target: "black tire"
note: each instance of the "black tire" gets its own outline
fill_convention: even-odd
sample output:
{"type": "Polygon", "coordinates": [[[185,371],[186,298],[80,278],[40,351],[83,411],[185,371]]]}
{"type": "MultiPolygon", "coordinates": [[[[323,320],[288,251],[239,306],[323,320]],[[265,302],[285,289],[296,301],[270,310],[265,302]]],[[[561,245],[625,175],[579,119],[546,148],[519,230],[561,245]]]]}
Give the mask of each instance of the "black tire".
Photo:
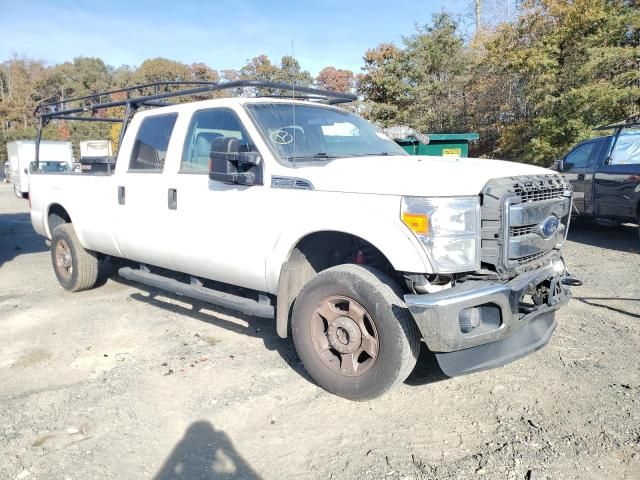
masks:
{"type": "MultiPolygon", "coordinates": [[[[306,284],[295,301],[292,318],[292,336],[297,353],[309,375],[324,389],[341,397],[361,401],[378,397],[406,379],[416,364],[420,347],[420,337],[415,322],[399,297],[400,290],[393,280],[383,273],[373,268],[349,264],[330,268],[319,273],[306,284]],[[375,359],[364,352],[366,367],[361,374],[347,374],[342,371],[343,354],[333,348],[336,339],[334,322],[349,320],[350,313],[341,315],[332,322],[325,321],[320,313],[327,299],[342,298],[346,298],[365,310],[364,318],[377,341],[374,351],[375,359]],[[326,323],[325,340],[318,340],[322,326],[311,326],[319,320],[326,323]],[[337,360],[332,369],[332,354],[337,360]],[[324,347],[318,347],[319,342],[324,343],[324,347]]],[[[363,333],[354,341],[362,341],[365,336],[372,338],[368,333],[363,333]]],[[[354,353],[356,365],[363,354],[354,353]]],[[[347,343],[351,335],[347,329],[347,343]]]]}
{"type": "Polygon", "coordinates": [[[97,254],[82,247],[71,223],[57,225],[53,231],[51,245],[51,256],[54,272],[61,286],[68,291],[75,292],[90,289],[97,283],[100,269],[100,261],[97,254]]]}

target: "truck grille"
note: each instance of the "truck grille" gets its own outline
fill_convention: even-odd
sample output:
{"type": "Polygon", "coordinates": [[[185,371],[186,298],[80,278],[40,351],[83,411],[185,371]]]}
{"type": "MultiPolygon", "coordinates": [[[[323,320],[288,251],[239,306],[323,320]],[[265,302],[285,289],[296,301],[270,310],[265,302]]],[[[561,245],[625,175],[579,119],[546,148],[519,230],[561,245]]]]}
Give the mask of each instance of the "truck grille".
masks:
{"type": "Polygon", "coordinates": [[[514,184],[515,194],[520,197],[523,202],[534,202],[563,197],[565,189],[561,187],[544,188],[535,190],[533,189],[526,190],[518,184],[514,184]]]}
{"type": "Polygon", "coordinates": [[[485,186],[482,193],[482,259],[483,267],[492,269],[506,277],[513,276],[521,272],[538,268],[547,262],[564,240],[568,226],[571,210],[571,194],[570,185],[559,175],[541,175],[494,179],[485,186]]]}
{"type": "Polygon", "coordinates": [[[537,226],[537,224],[533,224],[531,225],[527,225],[515,227],[510,227],[510,236],[512,237],[529,234],[534,232],[537,226]]]}
{"type": "Polygon", "coordinates": [[[543,258],[549,253],[549,250],[545,250],[540,252],[521,257],[517,259],[518,264],[523,265],[530,263],[543,258]]]}

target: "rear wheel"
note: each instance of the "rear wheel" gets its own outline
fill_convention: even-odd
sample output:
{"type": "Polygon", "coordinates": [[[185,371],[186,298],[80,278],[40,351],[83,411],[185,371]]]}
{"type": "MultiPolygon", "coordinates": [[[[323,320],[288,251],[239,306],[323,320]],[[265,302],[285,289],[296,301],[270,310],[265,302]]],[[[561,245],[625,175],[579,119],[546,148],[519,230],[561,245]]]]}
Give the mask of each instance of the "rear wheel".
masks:
{"type": "Polygon", "coordinates": [[[381,395],[397,384],[405,380],[415,365],[419,351],[420,338],[415,323],[397,295],[399,290],[391,279],[378,270],[355,265],[341,265],[321,272],[308,282],[295,301],[292,320],[292,334],[296,350],[306,370],[319,385],[334,394],[354,400],[367,400],[381,395]]]}
{"type": "Polygon", "coordinates": [[[69,291],[76,292],[92,288],[98,281],[100,262],[96,253],[85,249],[81,245],[71,223],[57,225],[53,231],[51,245],[51,255],[54,272],[61,286],[69,291]]]}

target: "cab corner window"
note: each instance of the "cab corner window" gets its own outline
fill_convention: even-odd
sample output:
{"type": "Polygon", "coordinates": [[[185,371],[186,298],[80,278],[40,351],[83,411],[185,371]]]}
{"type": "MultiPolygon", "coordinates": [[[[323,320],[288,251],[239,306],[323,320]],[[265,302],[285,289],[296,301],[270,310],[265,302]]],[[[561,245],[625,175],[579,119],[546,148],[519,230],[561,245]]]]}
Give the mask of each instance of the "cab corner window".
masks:
{"type": "Polygon", "coordinates": [[[615,143],[610,159],[610,164],[614,165],[635,164],[640,164],[640,129],[626,129],[621,131],[615,143]]]}
{"type": "Polygon", "coordinates": [[[247,152],[255,150],[239,119],[233,111],[223,108],[204,110],[195,112],[191,120],[184,146],[180,170],[184,173],[208,173],[211,151],[228,151],[223,146],[228,145],[230,139],[235,139],[232,145],[237,146],[237,152],[247,152]]]}
{"type": "Polygon", "coordinates": [[[138,130],[132,151],[129,166],[129,170],[135,171],[162,172],[172,131],[177,118],[177,113],[149,116],[142,121],[138,130]]]}

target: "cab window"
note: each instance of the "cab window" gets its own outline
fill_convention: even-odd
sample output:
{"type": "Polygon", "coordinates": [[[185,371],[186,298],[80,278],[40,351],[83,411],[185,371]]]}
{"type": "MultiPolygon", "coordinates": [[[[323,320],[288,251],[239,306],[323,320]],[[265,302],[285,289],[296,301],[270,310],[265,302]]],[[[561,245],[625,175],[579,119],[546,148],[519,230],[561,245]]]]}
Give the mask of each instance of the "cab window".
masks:
{"type": "Polygon", "coordinates": [[[207,173],[209,169],[210,152],[218,145],[222,145],[227,138],[237,138],[240,142],[240,151],[250,151],[254,149],[247,134],[235,112],[224,108],[202,110],[194,113],[189,127],[184,146],[180,171],[184,173],[207,173]]]}
{"type": "Polygon", "coordinates": [[[129,166],[129,170],[133,171],[152,172],[162,172],[172,131],[177,118],[177,113],[149,116],[143,120],[138,130],[132,151],[129,166]]]}
{"type": "Polygon", "coordinates": [[[614,165],[631,164],[640,164],[640,129],[623,129],[620,133],[616,141],[610,157],[610,164],[614,165]]]}
{"type": "Polygon", "coordinates": [[[579,168],[585,168],[591,165],[592,154],[596,144],[595,142],[590,142],[577,147],[566,156],[564,160],[564,169],[569,170],[579,168]]]}

